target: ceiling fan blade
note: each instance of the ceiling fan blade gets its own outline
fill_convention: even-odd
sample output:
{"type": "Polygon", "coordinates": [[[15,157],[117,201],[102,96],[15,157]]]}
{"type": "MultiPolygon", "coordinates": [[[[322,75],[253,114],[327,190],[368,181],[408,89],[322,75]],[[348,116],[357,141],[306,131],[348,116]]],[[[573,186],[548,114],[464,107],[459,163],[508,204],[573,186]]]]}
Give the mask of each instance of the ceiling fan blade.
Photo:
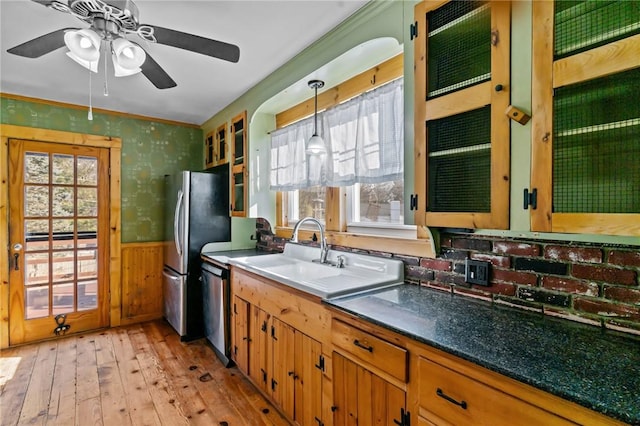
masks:
{"type": "Polygon", "coordinates": [[[37,3],[46,7],[50,6],[54,1],[55,0],[30,0],[33,2],[37,3]]]}
{"type": "Polygon", "coordinates": [[[177,86],[175,82],[161,67],[147,52],[145,62],[141,65],[142,74],[152,83],[159,89],[164,89],[171,88],[177,86]]]}
{"type": "Polygon", "coordinates": [[[8,53],[30,58],[36,58],[65,46],[64,37],[65,31],[69,30],[69,28],[65,28],[41,36],[14,47],[7,50],[8,53]]]}
{"type": "Polygon", "coordinates": [[[232,62],[238,62],[240,53],[238,46],[231,44],[194,35],[170,29],[155,26],[151,26],[154,30],[154,35],[158,43],[167,45],[198,53],[232,62]]]}

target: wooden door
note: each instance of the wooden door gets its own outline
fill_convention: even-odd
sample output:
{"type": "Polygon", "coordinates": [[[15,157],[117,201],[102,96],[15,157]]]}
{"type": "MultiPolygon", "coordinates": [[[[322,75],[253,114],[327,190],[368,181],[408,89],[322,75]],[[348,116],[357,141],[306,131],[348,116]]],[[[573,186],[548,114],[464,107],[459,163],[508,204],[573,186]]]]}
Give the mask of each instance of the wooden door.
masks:
{"type": "Polygon", "coordinates": [[[334,426],[358,426],[358,405],[357,382],[357,365],[336,352],[333,352],[333,374],[334,402],[333,406],[337,408],[334,411],[334,426]]]}
{"type": "Polygon", "coordinates": [[[9,146],[9,184],[10,206],[9,212],[10,262],[10,344],[14,345],[109,326],[109,286],[109,149],[12,139],[9,146]]]}
{"type": "Polygon", "coordinates": [[[361,366],[335,352],[333,356],[334,388],[334,404],[337,408],[334,413],[334,426],[351,425],[402,425],[407,424],[405,417],[406,401],[406,395],[405,391],[395,386],[361,366]]]}
{"type": "Polygon", "coordinates": [[[273,402],[281,408],[287,417],[294,420],[294,382],[298,377],[295,371],[294,349],[295,345],[295,332],[292,327],[274,317],[272,321],[271,335],[272,351],[272,379],[271,386],[272,390],[271,395],[273,402]]]}
{"type": "Polygon", "coordinates": [[[233,327],[233,345],[232,356],[238,367],[242,371],[246,374],[249,374],[249,318],[250,306],[248,302],[234,295],[233,308],[233,319],[232,323],[233,327]]]}
{"type": "Polygon", "coordinates": [[[250,336],[249,343],[250,360],[249,375],[262,390],[268,393],[269,389],[269,385],[270,369],[268,365],[270,358],[268,355],[269,343],[268,341],[270,320],[270,315],[263,310],[254,305],[251,305],[251,316],[249,336],[250,336]]]}
{"type": "Polygon", "coordinates": [[[319,366],[320,357],[322,354],[321,343],[296,330],[295,337],[295,366],[294,370],[297,377],[294,381],[295,416],[294,420],[302,426],[310,426],[323,424],[322,417],[322,372],[319,366]]]}

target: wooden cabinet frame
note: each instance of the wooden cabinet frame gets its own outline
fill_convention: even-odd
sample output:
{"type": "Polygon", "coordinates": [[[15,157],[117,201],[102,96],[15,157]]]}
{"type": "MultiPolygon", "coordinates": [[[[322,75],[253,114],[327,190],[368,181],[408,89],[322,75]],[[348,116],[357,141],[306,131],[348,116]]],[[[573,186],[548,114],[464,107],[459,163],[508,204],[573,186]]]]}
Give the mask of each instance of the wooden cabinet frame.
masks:
{"type": "Polygon", "coordinates": [[[245,217],[246,213],[248,198],[248,165],[247,136],[248,130],[247,115],[246,111],[244,111],[231,119],[229,138],[230,142],[230,160],[231,174],[230,178],[231,190],[231,216],[245,217]],[[242,137],[242,152],[237,152],[236,147],[236,137],[242,137]],[[236,205],[236,193],[242,189],[242,206],[236,205]],[[242,173],[243,184],[236,184],[234,177],[242,173]],[[241,122],[242,126],[238,126],[241,122]]]}
{"type": "Polygon", "coordinates": [[[427,86],[427,44],[428,30],[425,14],[442,6],[447,1],[423,1],[415,6],[414,10],[418,31],[414,40],[415,58],[415,97],[414,101],[415,167],[415,190],[418,197],[415,217],[416,225],[421,226],[508,229],[509,225],[510,155],[510,123],[505,111],[510,103],[510,50],[511,2],[491,1],[491,29],[496,41],[492,46],[491,61],[491,80],[432,100],[426,100],[427,86]],[[432,120],[476,109],[491,104],[491,207],[489,213],[430,212],[426,204],[427,198],[428,155],[426,122],[432,120]],[[496,90],[497,85],[501,85],[501,90],[496,90]]]}
{"type": "Polygon", "coordinates": [[[640,214],[568,213],[553,213],[553,97],[554,89],[567,85],[640,67],[640,35],[633,36],[555,61],[553,59],[554,37],[554,1],[534,1],[533,6],[533,20],[534,24],[533,45],[532,118],[532,162],[531,187],[537,189],[537,208],[531,212],[531,231],[640,236],[640,214]]]}

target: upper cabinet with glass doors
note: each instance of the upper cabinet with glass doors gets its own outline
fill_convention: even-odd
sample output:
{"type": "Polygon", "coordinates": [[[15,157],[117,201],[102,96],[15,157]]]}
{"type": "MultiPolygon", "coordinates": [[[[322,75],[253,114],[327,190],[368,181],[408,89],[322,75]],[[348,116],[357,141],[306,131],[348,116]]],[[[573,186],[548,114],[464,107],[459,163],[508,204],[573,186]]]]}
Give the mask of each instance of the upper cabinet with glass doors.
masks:
{"type": "Polygon", "coordinates": [[[414,197],[416,224],[421,225],[446,227],[507,229],[509,225],[510,149],[509,118],[504,114],[510,102],[510,2],[498,1],[423,1],[415,6],[417,36],[414,40],[415,56],[415,188],[417,193],[414,197]]]}
{"type": "Polygon", "coordinates": [[[537,206],[531,213],[531,229],[535,231],[640,236],[640,79],[640,1],[534,1],[533,6],[533,57],[534,63],[532,87],[533,102],[532,121],[532,191],[537,191],[537,206]]]}
{"type": "Polygon", "coordinates": [[[227,126],[226,123],[220,126],[214,131],[207,134],[205,138],[205,168],[209,168],[220,165],[225,164],[229,162],[227,148],[228,145],[226,136],[227,134],[227,126]]]}
{"type": "Polygon", "coordinates": [[[232,216],[246,216],[247,194],[248,188],[246,184],[248,180],[247,159],[247,136],[248,128],[245,110],[242,113],[234,117],[231,122],[230,134],[231,152],[231,212],[232,216]]]}

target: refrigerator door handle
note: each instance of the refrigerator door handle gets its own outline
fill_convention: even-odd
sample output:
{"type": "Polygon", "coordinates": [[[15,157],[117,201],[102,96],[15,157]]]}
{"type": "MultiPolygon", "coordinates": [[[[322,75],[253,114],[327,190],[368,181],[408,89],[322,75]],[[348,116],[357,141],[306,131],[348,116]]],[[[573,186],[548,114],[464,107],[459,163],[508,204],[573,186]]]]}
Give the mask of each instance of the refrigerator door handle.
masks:
{"type": "Polygon", "coordinates": [[[166,269],[165,268],[162,272],[162,275],[167,278],[173,281],[178,281],[180,277],[176,276],[172,274],[168,273],[166,269]]]}
{"type": "Polygon", "coordinates": [[[181,223],[180,218],[184,196],[184,192],[180,189],[178,192],[178,197],[175,208],[174,217],[174,243],[179,257],[182,257],[183,253],[183,249],[181,244],[182,240],[182,236],[180,230],[181,223]]]}

